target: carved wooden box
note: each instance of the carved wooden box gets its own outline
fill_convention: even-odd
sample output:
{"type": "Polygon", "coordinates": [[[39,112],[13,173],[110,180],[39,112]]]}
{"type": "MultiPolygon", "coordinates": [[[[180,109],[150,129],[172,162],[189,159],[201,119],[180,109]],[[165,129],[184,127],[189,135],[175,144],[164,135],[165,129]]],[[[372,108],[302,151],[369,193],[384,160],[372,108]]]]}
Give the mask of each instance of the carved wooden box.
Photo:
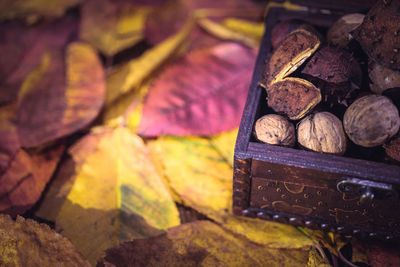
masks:
{"type": "Polygon", "coordinates": [[[303,11],[289,11],[283,8],[271,8],[266,17],[266,27],[247,100],[243,113],[235,149],[233,184],[233,212],[237,215],[254,217],[313,228],[321,229],[364,237],[371,237],[387,239],[400,239],[400,166],[394,163],[380,162],[376,161],[382,156],[382,151],[352,148],[343,156],[337,156],[312,152],[299,149],[268,145],[258,142],[253,135],[254,122],[263,115],[274,112],[267,107],[265,89],[258,86],[265,64],[265,60],[271,51],[270,38],[272,27],[280,20],[291,18],[301,18],[321,28],[327,28],[342,14],[358,11],[366,12],[370,6],[348,5],[346,10],[323,7],[324,1],[318,1],[319,5],[303,11]]]}

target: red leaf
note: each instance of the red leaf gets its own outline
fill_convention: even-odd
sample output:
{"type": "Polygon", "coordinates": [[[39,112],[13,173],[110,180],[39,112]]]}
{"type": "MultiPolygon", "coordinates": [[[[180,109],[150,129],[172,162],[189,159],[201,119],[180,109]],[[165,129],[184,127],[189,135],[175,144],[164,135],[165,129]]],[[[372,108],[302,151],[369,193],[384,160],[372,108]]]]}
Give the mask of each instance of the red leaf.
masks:
{"type": "Polygon", "coordinates": [[[76,18],[70,16],[66,16],[62,19],[49,23],[43,23],[29,27],[17,21],[13,21],[0,24],[0,91],[0,104],[16,100],[18,92],[25,77],[28,74],[40,63],[43,53],[50,50],[62,48],[65,44],[73,38],[77,30],[77,22],[76,18]]]}
{"type": "Polygon", "coordinates": [[[142,118],[138,130],[139,134],[144,136],[171,135],[209,135],[232,129],[238,126],[247,94],[256,55],[256,51],[234,43],[226,43],[206,49],[199,50],[189,54],[168,68],[154,84],[144,102],[142,118]]]}
{"type": "Polygon", "coordinates": [[[21,214],[28,210],[37,202],[43,191],[47,183],[50,179],[55,169],[64,149],[64,145],[61,145],[38,154],[33,154],[31,155],[24,150],[20,149],[11,162],[9,167],[6,171],[0,178],[0,212],[4,212],[14,216],[21,214]]]}

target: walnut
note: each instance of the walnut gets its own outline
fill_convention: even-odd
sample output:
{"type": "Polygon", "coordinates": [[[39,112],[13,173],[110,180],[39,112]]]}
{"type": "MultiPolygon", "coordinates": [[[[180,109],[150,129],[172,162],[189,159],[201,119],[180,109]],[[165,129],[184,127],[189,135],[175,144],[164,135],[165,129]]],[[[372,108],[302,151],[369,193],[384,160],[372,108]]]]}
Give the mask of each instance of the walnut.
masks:
{"type": "Polygon", "coordinates": [[[390,88],[400,87],[400,71],[384,67],[372,61],[370,61],[368,66],[369,76],[369,77],[371,81],[370,85],[371,91],[372,91],[377,94],[381,94],[386,90],[390,88]]]}
{"type": "Polygon", "coordinates": [[[315,53],[305,65],[303,71],[302,69],[302,74],[307,74],[316,78],[322,79],[326,82],[340,84],[338,83],[352,82],[360,86],[362,78],[362,72],[359,64],[352,54],[341,48],[327,46],[323,46],[315,53]]]}
{"type": "Polygon", "coordinates": [[[255,124],[255,135],[258,140],[265,143],[273,145],[293,146],[295,142],[295,132],[293,124],[288,121],[285,117],[279,115],[273,114],[268,114],[258,119],[255,124]]]}
{"type": "Polygon", "coordinates": [[[362,23],[365,16],[364,14],[354,13],[350,14],[347,14],[338,19],[329,29],[327,35],[327,41],[334,45],[342,48],[346,48],[349,42],[352,38],[350,32],[354,30],[362,23]]]}
{"type": "Polygon", "coordinates": [[[345,112],[343,121],[344,129],[348,136],[354,143],[364,147],[372,147],[380,145],[393,136],[398,132],[400,125],[399,113],[396,107],[389,98],[384,96],[372,95],[368,95],[360,98],[353,102],[345,112]]]}
{"type": "Polygon", "coordinates": [[[317,112],[319,113],[312,114],[301,120],[297,127],[297,138],[300,145],[308,149],[318,152],[328,153],[341,155],[345,153],[347,144],[345,133],[344,134],[342,123],[336,116],[328,112],[317,112]]]}

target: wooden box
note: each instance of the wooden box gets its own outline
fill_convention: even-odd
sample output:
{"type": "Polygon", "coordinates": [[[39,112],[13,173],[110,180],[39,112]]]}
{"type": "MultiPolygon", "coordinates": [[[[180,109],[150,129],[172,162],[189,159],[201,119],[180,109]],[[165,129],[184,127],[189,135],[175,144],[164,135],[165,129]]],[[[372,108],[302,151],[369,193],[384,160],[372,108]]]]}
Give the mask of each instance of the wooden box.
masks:
{"type": "Polygon", "coordinates": [[[320,1],[313,6],[295,11],[279,7],[271,8],[266,17],[266,26],[246,104],[243,113],[235,148],[233,183],[233,208],[234,214],[270,220],[302,226],[364,237],[371,237],[387,239],[398,239],[400,235],[400,166],[394,163],[378,162],[371,158],[380,158],[382,151],[352,148],[343,156],[328,155],[299,149],[268,145],[256,141],[253,135],[254,122],[261,116],[273,112],[267,106],[265,89],[258,86],[265,64],[265,60],[271,51],[270,38],[272,28],[280,19],[299,18],[308,21],[322,29],[328,27],[341,15],[353,12],[365,12],[371,7],[371,2],[357,1],[347,2],[346,6],[325,6],[330,1],[320,1]]]}

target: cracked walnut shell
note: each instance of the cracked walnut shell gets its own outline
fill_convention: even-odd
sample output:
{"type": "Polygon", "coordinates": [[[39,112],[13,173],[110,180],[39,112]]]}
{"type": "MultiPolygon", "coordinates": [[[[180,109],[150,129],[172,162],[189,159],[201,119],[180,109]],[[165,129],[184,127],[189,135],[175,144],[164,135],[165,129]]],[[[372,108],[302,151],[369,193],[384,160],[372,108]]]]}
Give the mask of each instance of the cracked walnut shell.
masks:
{"type": "Polygon", "coordinates": [[[295,132],[293,124],[288,121],[285,117],[275,114],[268,114],[258,119],[255,124],[255,135],[258,140],[265,143],[272,145],[293,146],[295,142],[295,132]]]}
{"type": "Polygon", "coordinates": [[[389,98],[384,96],[372,95],[368,95],[358,99],[348,107],[344,115],[343,123],[345,131],[350,139],[356,144],[365,147],[372,147],[381,145],[398,132],[400,125],[400,120],[399,113],[396,107],[389,98]]]}
{"type": "Polygon", "coordinates": [[[297,136],[299,144],[308,149],[318,152],[336,154],[341,155],[345,153],[347,144],[346,138],[341,121],[333,114],[328,112],[317,112],[319,113],[312,114],[301,120],[297,127],[297,136]]]}

